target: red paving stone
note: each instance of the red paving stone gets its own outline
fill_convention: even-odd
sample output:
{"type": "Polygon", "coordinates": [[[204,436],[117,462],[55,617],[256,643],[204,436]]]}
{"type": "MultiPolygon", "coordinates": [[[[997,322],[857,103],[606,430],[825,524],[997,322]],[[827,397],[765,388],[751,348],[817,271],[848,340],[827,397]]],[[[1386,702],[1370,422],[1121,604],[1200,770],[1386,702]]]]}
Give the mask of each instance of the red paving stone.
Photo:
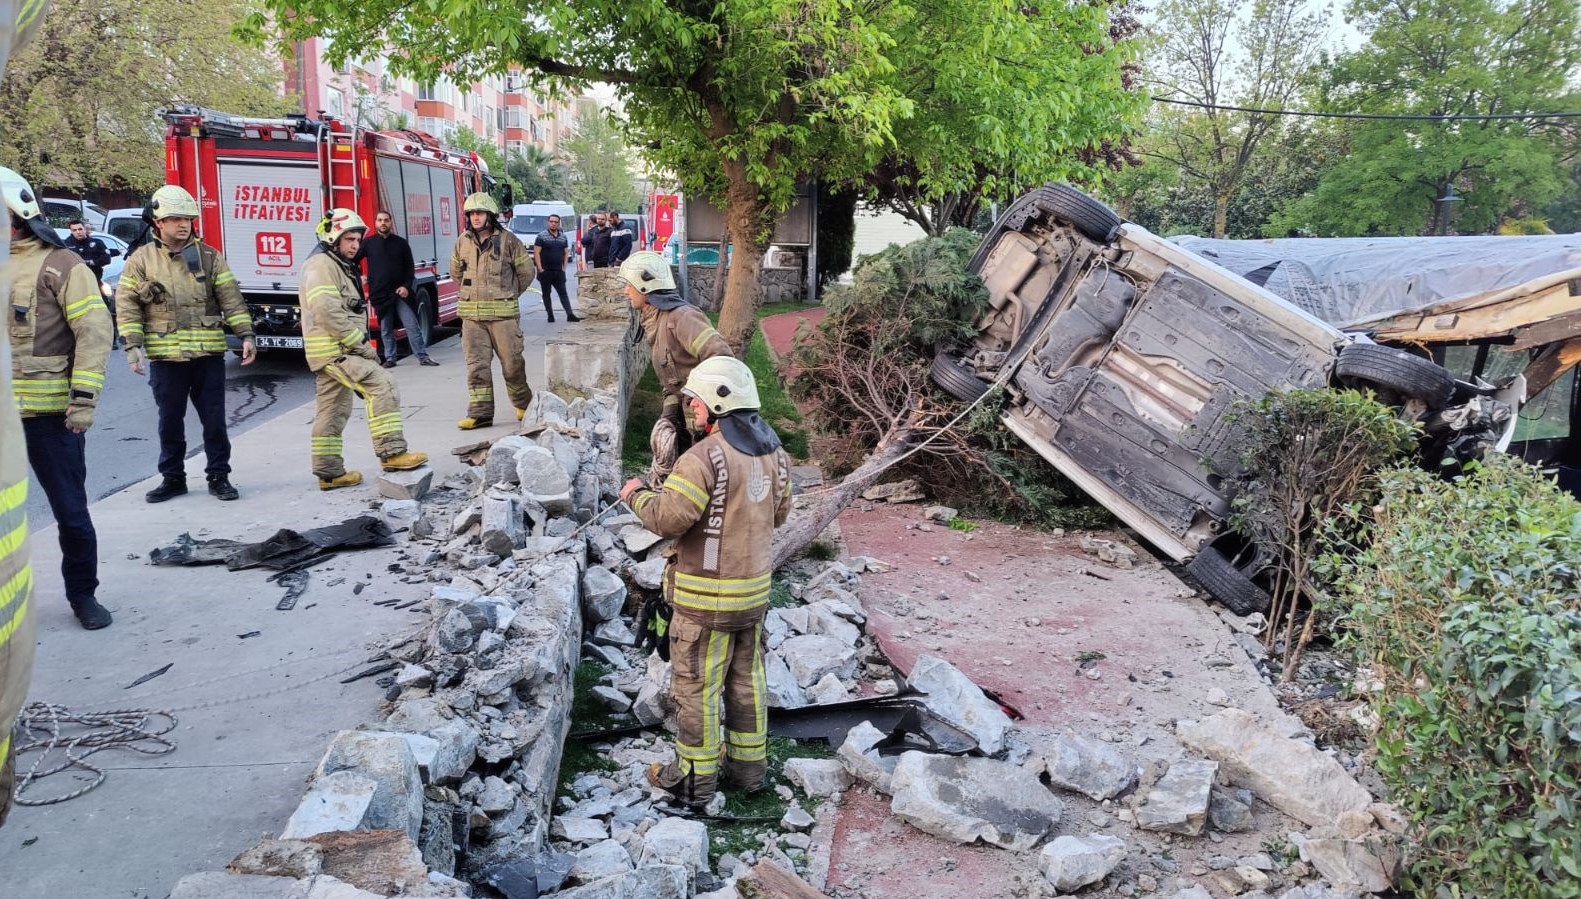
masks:
{"type": "Polygon", "coordinates": [[[793,379],[797,372],[796,368],[785,363],[789,353],[795,348],[795,338],[799,327],[806,321],[808,327],[814,327],[824,319],[827,310],[820,305],[805,310],[766,317],[760,321],[760,327],[770,350],[784,378],[793,379]]]}

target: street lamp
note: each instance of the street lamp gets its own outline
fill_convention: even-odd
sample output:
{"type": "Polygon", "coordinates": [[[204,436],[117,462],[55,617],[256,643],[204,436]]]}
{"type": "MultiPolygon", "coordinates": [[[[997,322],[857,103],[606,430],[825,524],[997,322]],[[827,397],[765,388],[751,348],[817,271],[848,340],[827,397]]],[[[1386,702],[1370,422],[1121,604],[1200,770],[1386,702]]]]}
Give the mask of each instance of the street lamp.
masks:
{"type": "Polygon", "coordinates": [[[1439,227],[1438,232],[1439,236],[1447,236],[1450,214],[1450,203],[1464,201],[1464,198],[1456,195],[1452,181],[1445,183],[1444,195],[1432,201],[1438,206],[1439,227]]]}

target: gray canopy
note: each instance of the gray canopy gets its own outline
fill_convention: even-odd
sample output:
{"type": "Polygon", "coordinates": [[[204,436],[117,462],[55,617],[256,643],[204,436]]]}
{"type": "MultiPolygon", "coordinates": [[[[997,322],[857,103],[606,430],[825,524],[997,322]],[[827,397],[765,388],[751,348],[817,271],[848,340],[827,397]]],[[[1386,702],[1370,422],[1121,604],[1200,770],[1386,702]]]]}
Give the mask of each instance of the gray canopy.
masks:
{"type": "Polygon", "coordinates": [[[1581,278],[1581,234],[1551,236],[1409,237],[1393,238],[1290,238],[1259,240],[1222,240],[1188,236],[1172,237],[1173,242],[1277,294],[1324,321],[1342,327],[1514,287],[1563,272],[1581,278]]]}

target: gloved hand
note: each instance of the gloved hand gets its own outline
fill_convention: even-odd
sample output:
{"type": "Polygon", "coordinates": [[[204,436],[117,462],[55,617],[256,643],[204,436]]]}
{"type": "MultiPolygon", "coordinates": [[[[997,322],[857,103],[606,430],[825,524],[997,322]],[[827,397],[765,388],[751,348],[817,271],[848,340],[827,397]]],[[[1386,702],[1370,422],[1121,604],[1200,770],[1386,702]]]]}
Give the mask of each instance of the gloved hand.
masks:
{"type": "Polygon", "coordinates": [[[73,404],[68,407],[65,418],[66,427],[76,433],[83,433],[92,426],[94,413],[94,407],[89,405],[73,404]]]}

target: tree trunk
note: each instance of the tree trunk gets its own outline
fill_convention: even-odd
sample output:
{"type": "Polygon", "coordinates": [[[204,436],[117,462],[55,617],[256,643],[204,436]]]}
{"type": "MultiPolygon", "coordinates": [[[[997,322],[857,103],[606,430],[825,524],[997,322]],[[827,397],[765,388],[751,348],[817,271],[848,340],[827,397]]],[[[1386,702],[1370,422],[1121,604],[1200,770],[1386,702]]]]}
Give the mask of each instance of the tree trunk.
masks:
{"type": "Polygon", "coordinates": [[[1230,198],[1228,192],[1215,192],[1215,207],[1212,237],[1222,239],[1226,236],[1228,207],[1230,198]]]}
{"type": "Polygon", "coordinates": [[[767,248],[764,238],[766,210],[757,186],[748,179],[744,162],[732,160],[726,163],[727,188],[726,222],[733,256],[729,270],[718,330],[738,358],[744,358],[756,326],[756,314],[762,300],[759,278],[763,256],[767,248]]]}
{"type": "Polygon", "coordinates": [[[793,558],[820,535],[838,515],[884,472],[887,468],[910,448],[914,441],[912,425],[908,422],[894,427],[882,438],[872,454],[855,470],[820,496],[815,503],[794,511],[784,526],[776,530],[773,543],[773,568],[777,569],[793,558]]]}
{"type": "Polygon", "coordinates": [[[728,238],[719,241],[715,274],[710,302],[709,311],[719,311],[723,305],[726,281],[729,269],[729,261],[730,255],[728,238]]]}

